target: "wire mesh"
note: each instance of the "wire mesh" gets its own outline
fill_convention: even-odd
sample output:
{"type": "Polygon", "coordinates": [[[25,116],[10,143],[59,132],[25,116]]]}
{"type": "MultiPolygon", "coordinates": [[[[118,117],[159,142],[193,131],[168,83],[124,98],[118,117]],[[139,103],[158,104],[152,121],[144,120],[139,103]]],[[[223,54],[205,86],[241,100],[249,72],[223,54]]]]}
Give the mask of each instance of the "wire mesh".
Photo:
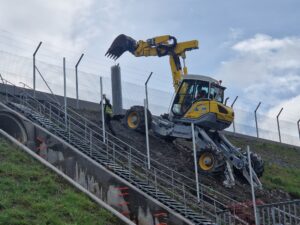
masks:
{"type": "MultiPolygon", "coordinates": [[[[235,119],[234,123],[235,127],[235,132],[256,137],[257,135],[261,138],[275,141],[279,141],[279,137],[278,126],[276,116],[272,117],[262,113],[257,113],[258,134],[256,130],[254,111],[250,111],[234,107],[235,119]]],[[[21,82],[25,83],[32,87],[33,80],[32,76],[33,70],[33,65],[32,58],[21,56],[4,51],[0,51],[0,72],[11,81],[19,86],[22,86],[21,82]]],[[[95,74],[79,70],[78,73],[78,86],[79,99],[98,103],[100,100],[100,75],[103,77],[103,92],[112,100],[110,72],[108,68],[104,74],[95,74]]],[[[143,101],[145,97],[145,90],[144,81],[139,77],[135,80],[128,81],[126,78],[129,73],[133,73],[130,67],[122,77],[122,84],[123,106],[125,109],[135,105],[143,105],[143,101]]],[[[48,84],[55,94],[63,96],[63,87],[64,85],[62,61],[60,65],[54,65],[40,60],[36,60],[36,66],[48,84]]],[[[171,100],[173,96],[171,89],[158,89],[159,85],[154,87],[151,85],[153,81],[151,80],[148,85],[149,107],[152,114],[159,115],[164,113],[168,113],[171,100]]],[[[282,142],[294,145],[300,146],[299,134],[296,121],[284,121],[279,119],[279,123],[282,142]]],[[[66,68],[67,97],[76,98],[76,91],[75,68],[66,68]]],[[[36,78],[36,87],[38,91],[50,92],[43,80],[37,73],[36,78]]],[[[234,131],[232,124],[227,130],[234,131]]],[[[152,79],[159,79],[154,75],[152,79]]]]}

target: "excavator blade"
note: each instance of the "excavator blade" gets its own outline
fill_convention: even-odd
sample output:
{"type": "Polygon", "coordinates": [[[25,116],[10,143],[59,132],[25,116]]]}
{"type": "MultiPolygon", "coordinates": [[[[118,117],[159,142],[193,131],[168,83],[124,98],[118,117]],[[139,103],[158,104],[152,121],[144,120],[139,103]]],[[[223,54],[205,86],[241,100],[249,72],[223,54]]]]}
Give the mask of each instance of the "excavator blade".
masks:
{"type": "Polygon", "coordinates": [[[136,48],[137,42],[132,38],[123,34],[122,34],[115,38],[115,39],[106,53],[105,56],[109,57],[115,60],[119,58],[124,52],[128,51],[134,54],[134,52],[136,48]]]}

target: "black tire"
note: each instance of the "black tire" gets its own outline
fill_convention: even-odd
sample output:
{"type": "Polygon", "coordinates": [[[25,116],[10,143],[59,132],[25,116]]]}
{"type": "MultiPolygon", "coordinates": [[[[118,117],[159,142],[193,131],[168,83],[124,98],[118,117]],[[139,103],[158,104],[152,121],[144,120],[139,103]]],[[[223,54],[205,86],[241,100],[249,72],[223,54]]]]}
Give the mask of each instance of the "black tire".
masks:
{"type": "MultiPolygon", "coordinates": [[[[252,167],[256,174],[258,178],[262,177],[262,176],[264,172],[264,162],[258,154],[251,152],[250,155],[252,167]]],[[[234,168],[234,170],[239,176],[243,176],[242,171],[243,170],[238,170],[234,168]]],[[[243,152],[243,156],[247,158],[248,160],[248,157],[247,152],[243,152]]],[[[249,171],[248,166],[248,164],[247,163],[246,170],[249,171]]],[[[247,182],[245,178],[246,184],[247,182]]]]}
{"type": "MultiPolygon", "coordinates": [[[[144,114],[145,108],[142,106],[133,106],[128,110],[127,111],[125,117],[125,123],[127,128],[144,133],[145,131],[145,112],[144,114]]],[[[149,110],[147,111],[148,125],[148,129],[152,128],[151,127],[152,120],[152,116],[149,110]]]]}
{"type": "Polygon", "coordinates": [[[250,158],[251,156],[251,161],[252,167],[256,174],[258,178],[262,177],[262,176],[264,172],[264,162],[260,156],[255,153],[251,153],[250,158]]]}

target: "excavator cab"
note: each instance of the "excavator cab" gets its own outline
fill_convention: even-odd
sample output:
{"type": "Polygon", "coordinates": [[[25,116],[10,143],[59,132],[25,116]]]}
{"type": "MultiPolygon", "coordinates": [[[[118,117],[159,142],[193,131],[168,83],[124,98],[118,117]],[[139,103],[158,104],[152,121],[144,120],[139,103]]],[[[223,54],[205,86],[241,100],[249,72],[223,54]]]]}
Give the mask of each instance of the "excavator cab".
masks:
{"type": "Polygon", "coordinates": [[[223,104],[225,87],[221,86],[219,82],[212,78],[206,76],[198,75],[186,75],[182,81],[174,99],[170,114],[173,118],[173,120],[178,121],[191,123],[192,122],[204,128],[218,130],[222,130],[230,126],[234,118],[234,113],[232,109],[228,107],[223,104]]]}

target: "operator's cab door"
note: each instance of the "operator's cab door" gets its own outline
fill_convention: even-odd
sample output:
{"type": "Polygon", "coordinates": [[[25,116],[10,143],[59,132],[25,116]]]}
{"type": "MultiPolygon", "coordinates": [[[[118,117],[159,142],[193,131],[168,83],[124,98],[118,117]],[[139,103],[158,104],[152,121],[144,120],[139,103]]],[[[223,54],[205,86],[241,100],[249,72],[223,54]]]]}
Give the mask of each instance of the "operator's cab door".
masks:
{"type": "Polygon", "coordinates": [[[172,114],[176,117],[181,117],[185,114],[195,101],[205,101],[209,100],[209,82],[205,81],[197,80],[190,80],[186,79],[188,80],[183,80],[178,91],[177,92],[173,102],[173,104],[171,108],[172,114]]]}

